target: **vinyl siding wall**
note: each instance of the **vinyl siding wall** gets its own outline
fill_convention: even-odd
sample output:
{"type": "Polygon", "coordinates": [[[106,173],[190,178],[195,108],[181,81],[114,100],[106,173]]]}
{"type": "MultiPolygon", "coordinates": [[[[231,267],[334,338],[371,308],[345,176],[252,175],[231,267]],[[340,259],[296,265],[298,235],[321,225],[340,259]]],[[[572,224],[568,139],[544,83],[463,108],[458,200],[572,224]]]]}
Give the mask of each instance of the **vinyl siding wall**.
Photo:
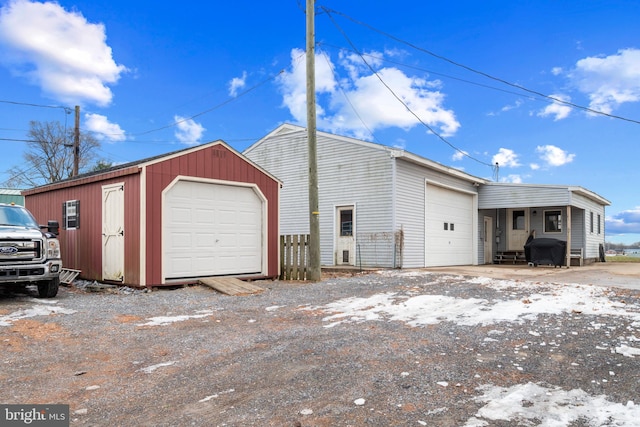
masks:
{"type": "MultiPolygon", "coordinates": [[[[355,264],[364,267],[392,267],[394,262],[392,216],[392,161],[388,150],[383,147],[378,147],[344,138],[335,138],[318,134],[317,147],[319,194],[321,265],[335,265],[336,207],[354,205],[355,211],[356,255],[355,264]]],[[[280,201],[280,226],[281,234],[309,233],[308,186],[308,150],[306,129],[274,135],[247,149],[243,154],[278,178],[283,184],[280,201]]]]}

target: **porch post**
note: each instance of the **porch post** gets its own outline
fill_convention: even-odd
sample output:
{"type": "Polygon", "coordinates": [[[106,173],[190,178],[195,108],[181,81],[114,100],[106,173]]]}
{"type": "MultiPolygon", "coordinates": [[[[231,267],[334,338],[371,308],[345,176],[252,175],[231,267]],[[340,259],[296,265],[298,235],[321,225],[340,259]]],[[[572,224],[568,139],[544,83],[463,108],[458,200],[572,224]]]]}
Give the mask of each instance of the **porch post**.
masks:
{"type": "Polygon", "coordinates": [[[569,269],[571,260],[571,248],[572,232],[571,221],[572,223],[571,216],[571,207],[572,206],[568,205],[566,210],[567,210],[566,218],[567,216],[566,225],[567,235],[566,242],[567,240],[566,255],[565,253],[566,259],[566,265],[569,269]]]}

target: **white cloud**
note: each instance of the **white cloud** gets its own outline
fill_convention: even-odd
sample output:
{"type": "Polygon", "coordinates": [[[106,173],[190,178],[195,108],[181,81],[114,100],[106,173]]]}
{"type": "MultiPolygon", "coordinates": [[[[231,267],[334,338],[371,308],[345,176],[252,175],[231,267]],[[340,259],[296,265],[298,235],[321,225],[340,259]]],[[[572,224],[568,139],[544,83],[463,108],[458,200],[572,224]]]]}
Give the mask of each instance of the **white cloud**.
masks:
{"type": "Polygon", "coordinates": [[[55,99],[70,104],[88,102],[104,106],[110,104],[113,94],[107,85],[116,83],[122,73],[126,71],[126,67],[116,64],[112,56],[112,50],[106,43],[105,25],[89,23],[79,12],[68,12],[57,3],[49,2],[42,3],[23,0],[13,0],[0,9],[0,43],[3,47],[0,61],[16,74],[27,78],[34,84],[40,86],[45,93],[55,99]]]}
{"type": "Polygon", "coordinates": [[[590,108],[607,113],[611,112],[625,102],[640,102],[640,49],[629,48],[619,50],[616,54],[604,57],[588,57],[578,61],[575,68],[569,75],[578,86],[579,90],[588,95],[590,99],[590,108]]]}
{"type": "Polygon", "coordinates": [[[540,169],[540,165],[536,163],[531,163],[530,165],[530,169],[534,170],[538,170],[540,169]]]}
{"type": "Polygon", "coordinates": [[[194,145],[200,142],[204,132],[206,129],[200,124],[196,122],[192,119],[188,119],[177,115],[173,117],[177,127],[175,133],[175,137],[181,142],[188,145],[194,145]]]}
{"type": "MultiPolygon", "coordinates": [[[[571,107],[558,101],[554,101],[542,110],[538,112],[537,116],[543,117],[547,117],[552,116],[554,121],[562,120],[568,117],[571,112],[571,107]]],[[[550,97],[557,99],[561,101],[569,102],[571,97],[559,94],[551,94],[550,97]]]]}
{"type": "MultiPolygon", "coordinates": [[[[395,68],[379,68],[380,60],[367,56],[366,58],[370,65],[375,68],[379,78],[364,64],[358,55],[341,54],[337,65],[326,55],[319,52],[316,56],[316,82],[318,127],[332,132],[348,134],[360,138],[370,138],[369,131],[393,127],[399,127],[407,130],[419,125],[419,121],[406,108],[410,109],[422,120],[444,137],[454,135],[460,126],[453,111],[443,108],[445,96],[437,89],[442,83],[408,75],[395,68]],[[336,77],[339,71],[345,73],[349,78],[336,77]],[[392,90],[395,95],[382,83],[380,79],[392,90]]],[[[292,52],[292,65],[291,70],[282,74],[279,81],[283,96],[283,103],[298,123],[306,123],[306,76],[305,67],[300,65],[300,56],[304,61],[304,52],[295,48],[292,52]]],[[[383,54],[375,53],[375,58],[380,58],[383,54]]]]}
{"type": "Polygon", "coordinates": [[[558,75],[562,74],[565,71],[561,68],[563,67],[553,67],[551,71],[552,74],[557,76],[558,75]]]}
{"type": "Polygon", "coordinates": [[[517,99],[514,104],[510,105],[507,105],[501,108],[501,111],[504,112],[510,111],[510,110],[519,108],[523,103],[524,102],[520,99],[517,99]]]}
{"type": "Polygon", "coordinates": [[[521,175],[515,174],[510,174],[505,177],[500,177],[499,181],[505,183],[522,183],[523,181],[521,175]]]}
{"type": "Polygon", "coordinates": [[[122,141],[126,139],[125,133],[118,124],[109,122],[107,117],[99,114],[90,114],[85,115],[86,124],[85,126],[89,131],[94,132],[97,139],[102,140],[106,140],[115,142],[118,141],[122,141]]]}
{"type": "Polygon", "coordinates": [[[551,145],[547,145],[543,146],[538,146],[535,151],[540,154],[540,158],[549,166],[561,166],[572,162],[575,157],[575,154],[571,154],[555,146],[551,145]]]}
{"type": "Polygon", "coordinates": [[[229,95],[233,97],[237,95],[239,89],[245,88],[247,75],[246,71],[244,71],[241,77],[236,77],[232,79],[229,83],[229,95]]]}
{"type": "Polygon", "coordinates": [[[464,159],[466,155],[467,156],[468,156],[468,152],[464,151],[457,151],[453,154],[452,159],[454,161],[459,161],[464,159]]]}
{"type": "Polygon", "coordinates": [[[518,160],[518,155],[512,150],[505,148],[500,148],[498,153],[492,157],[492,164],[498,163],[498,167],[517,167],[521,166],[518,160]]]}
{"type": "Polygon", "coordinates": [[[606,218],[606,226],[607,234],[611,234],[615,235],[622,234],[640,234],[640,206],[634,209],[622,211],[612,216],[606,218]]]}

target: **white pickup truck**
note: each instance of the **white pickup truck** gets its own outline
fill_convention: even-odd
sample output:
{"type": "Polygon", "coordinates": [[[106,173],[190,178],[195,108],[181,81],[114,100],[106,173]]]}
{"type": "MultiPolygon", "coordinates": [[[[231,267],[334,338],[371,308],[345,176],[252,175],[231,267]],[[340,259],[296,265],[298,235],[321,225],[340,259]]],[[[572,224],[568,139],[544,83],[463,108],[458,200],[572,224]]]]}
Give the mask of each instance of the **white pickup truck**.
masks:
{"type": "Polygon", "coordinates": [[[12,204],[0,204],[0,288],[5,287],[25,286],[31,284],[37,284],[38,293],[41,298],[54,298],[58,292],[62,267],[60,244],[57,238],[59,226],[57,221],[49,221],[47,226],[40,226],[31,213],[24,207],[12,204]]]}

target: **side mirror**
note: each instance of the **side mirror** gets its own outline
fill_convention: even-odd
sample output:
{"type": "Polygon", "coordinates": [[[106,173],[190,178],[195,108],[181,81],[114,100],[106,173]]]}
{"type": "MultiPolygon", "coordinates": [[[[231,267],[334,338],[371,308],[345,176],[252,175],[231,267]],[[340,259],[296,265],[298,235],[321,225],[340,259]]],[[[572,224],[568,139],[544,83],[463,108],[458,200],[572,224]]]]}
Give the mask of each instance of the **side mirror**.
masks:
{"type": "Polygon", "coordinates": [[[47,231],[57,236],[59,233],[59,225],[58,221],[53,220],[49,220],[47,224],[47,231]]]}

